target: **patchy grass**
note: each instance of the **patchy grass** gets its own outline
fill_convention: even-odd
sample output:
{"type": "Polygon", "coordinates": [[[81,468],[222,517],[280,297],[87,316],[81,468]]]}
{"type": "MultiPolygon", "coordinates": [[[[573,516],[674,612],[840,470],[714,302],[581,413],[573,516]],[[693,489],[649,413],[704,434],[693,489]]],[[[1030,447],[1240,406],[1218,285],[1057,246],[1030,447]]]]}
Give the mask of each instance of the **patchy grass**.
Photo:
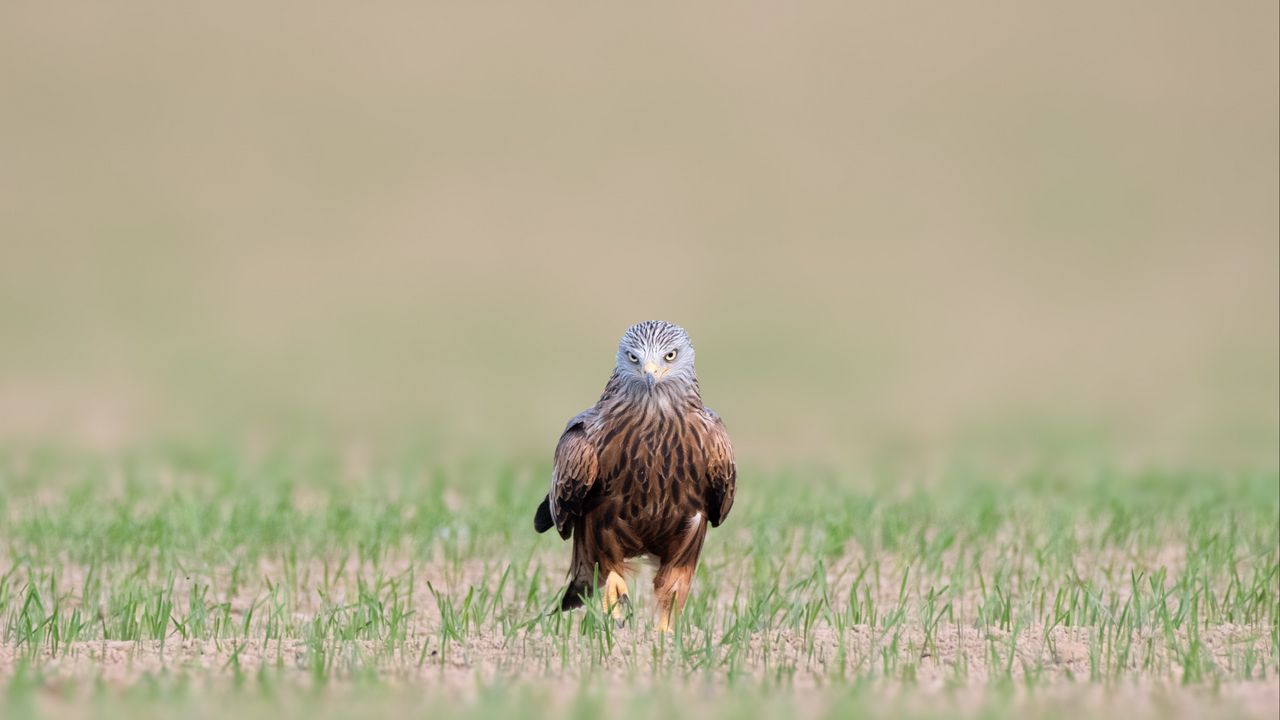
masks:
{"type": "Polygon", "coordinates": [[[112,460],[61,453],[8,452],[4,457],[0,514],[0,661],[11,709],[62,713],[91,703],[136,716],[134,705],[154,696],[166,710],[195,703],[212,691],[252,713],[278,703],[301,709],[318,697],[387,709],[447,698],[462,714],[496,712],[533,717],[588,714],[627,696],[625,716],[650,717],[697,701],[728,717],[766,707],[803,713],[1039,713],[1202,707],[1215,712],[1274,710],[1280,661],[1280,504],[1275,473],[1223,475],[1175,472],[1024,472],[1011,476],[959,470],[939,477],[859,476],[836,470],[741,474],[739,502],[727,525],[711,533],[689,605],[673,635],[656,636],[645,568],[639,570],[635,613],[620,629],[593,606],[566,616],[552,613],[567,564],[568,545],[531,531],[532,512],[549,470],[544,464],[479,460],[445,468],[412,456],[384,460],[357,473],[325,452],[290,452],[254,458],[236,451],[196,452],[159,449],[112,460]]]}

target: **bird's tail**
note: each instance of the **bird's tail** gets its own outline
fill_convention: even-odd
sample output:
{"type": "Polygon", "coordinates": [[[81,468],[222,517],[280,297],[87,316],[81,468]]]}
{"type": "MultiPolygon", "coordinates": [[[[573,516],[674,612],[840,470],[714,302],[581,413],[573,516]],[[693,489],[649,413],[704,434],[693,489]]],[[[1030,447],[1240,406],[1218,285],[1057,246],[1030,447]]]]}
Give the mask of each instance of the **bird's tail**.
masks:
{"type": "Polygon", "coordinates": [[[561,602],[561,610],[565,611],[582,606],[584,597],[590,593],[595,583],[604,578],[596,578],[597,569],[594,562],[588,562],[588,554],[581,546],[583,533],[576,533],[573,543],[572,557],[568,574],[568,581],[561,602]]]}
{"type": "Polygon", "coordinates": [[[560,611],[567,611],[582,606],[584,602],[583,598],[589,593],[590,581],[576,578],[571,578],[564,591],[560,606],[560,611]]]}

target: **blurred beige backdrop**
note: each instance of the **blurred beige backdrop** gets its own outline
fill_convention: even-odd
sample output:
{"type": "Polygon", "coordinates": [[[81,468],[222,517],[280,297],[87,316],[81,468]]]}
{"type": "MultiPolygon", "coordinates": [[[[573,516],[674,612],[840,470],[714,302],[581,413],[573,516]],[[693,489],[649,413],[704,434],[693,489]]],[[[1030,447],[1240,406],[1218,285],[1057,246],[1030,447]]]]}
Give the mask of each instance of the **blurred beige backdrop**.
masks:
{"type": "Polygon", "coordinates": [[[160,438],[281,437],[313,431],[362,443],[425,443],[449,453],[547,455],[565,419],[594,401],[610,369],[616,340],[629,322],[656,317],[683,323],[695,339],[706,400],[726,417],[745,461],[765,465],[983,446],[1003,450],[1068,443],[1157,464],[1220,462],[1275,468],[1278,454],[1280,109],[1277,3],[1030,3],[676,7],[460,4],[55,3],[19,1],[0,6],[0,441],[120,448],[160,438]]]}

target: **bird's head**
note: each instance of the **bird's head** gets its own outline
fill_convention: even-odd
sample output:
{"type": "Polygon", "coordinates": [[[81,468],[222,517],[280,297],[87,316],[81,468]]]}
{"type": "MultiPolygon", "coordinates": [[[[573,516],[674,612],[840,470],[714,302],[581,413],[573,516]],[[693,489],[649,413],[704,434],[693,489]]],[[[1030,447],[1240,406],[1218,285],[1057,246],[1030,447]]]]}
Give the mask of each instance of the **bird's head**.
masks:
{"type": "Polygon", "coordinates": [[[685,386],[696,387],[696,376],[694,363],[694,352],[690,339],[682,327],[662,321],[645,321],[631,326],[624,334],[620,342],[617,355],[616,374],[625,380],[633,390],[651,391],[658,387],[676,388],[685,386]]]}

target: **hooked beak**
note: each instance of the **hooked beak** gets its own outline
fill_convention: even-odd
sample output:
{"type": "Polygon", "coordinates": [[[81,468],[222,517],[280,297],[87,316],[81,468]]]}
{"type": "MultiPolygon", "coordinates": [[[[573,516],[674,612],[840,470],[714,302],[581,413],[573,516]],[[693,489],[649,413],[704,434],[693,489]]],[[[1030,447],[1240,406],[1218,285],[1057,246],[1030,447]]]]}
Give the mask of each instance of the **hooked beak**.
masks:
{"type": "Polygon", "coordinates": [[[656,383],[668,371],[664,368],[659,368],[654,362],[650,361],[645,364],[643,369],[645,374],[646,387],[651,390],[656,383]]]}

